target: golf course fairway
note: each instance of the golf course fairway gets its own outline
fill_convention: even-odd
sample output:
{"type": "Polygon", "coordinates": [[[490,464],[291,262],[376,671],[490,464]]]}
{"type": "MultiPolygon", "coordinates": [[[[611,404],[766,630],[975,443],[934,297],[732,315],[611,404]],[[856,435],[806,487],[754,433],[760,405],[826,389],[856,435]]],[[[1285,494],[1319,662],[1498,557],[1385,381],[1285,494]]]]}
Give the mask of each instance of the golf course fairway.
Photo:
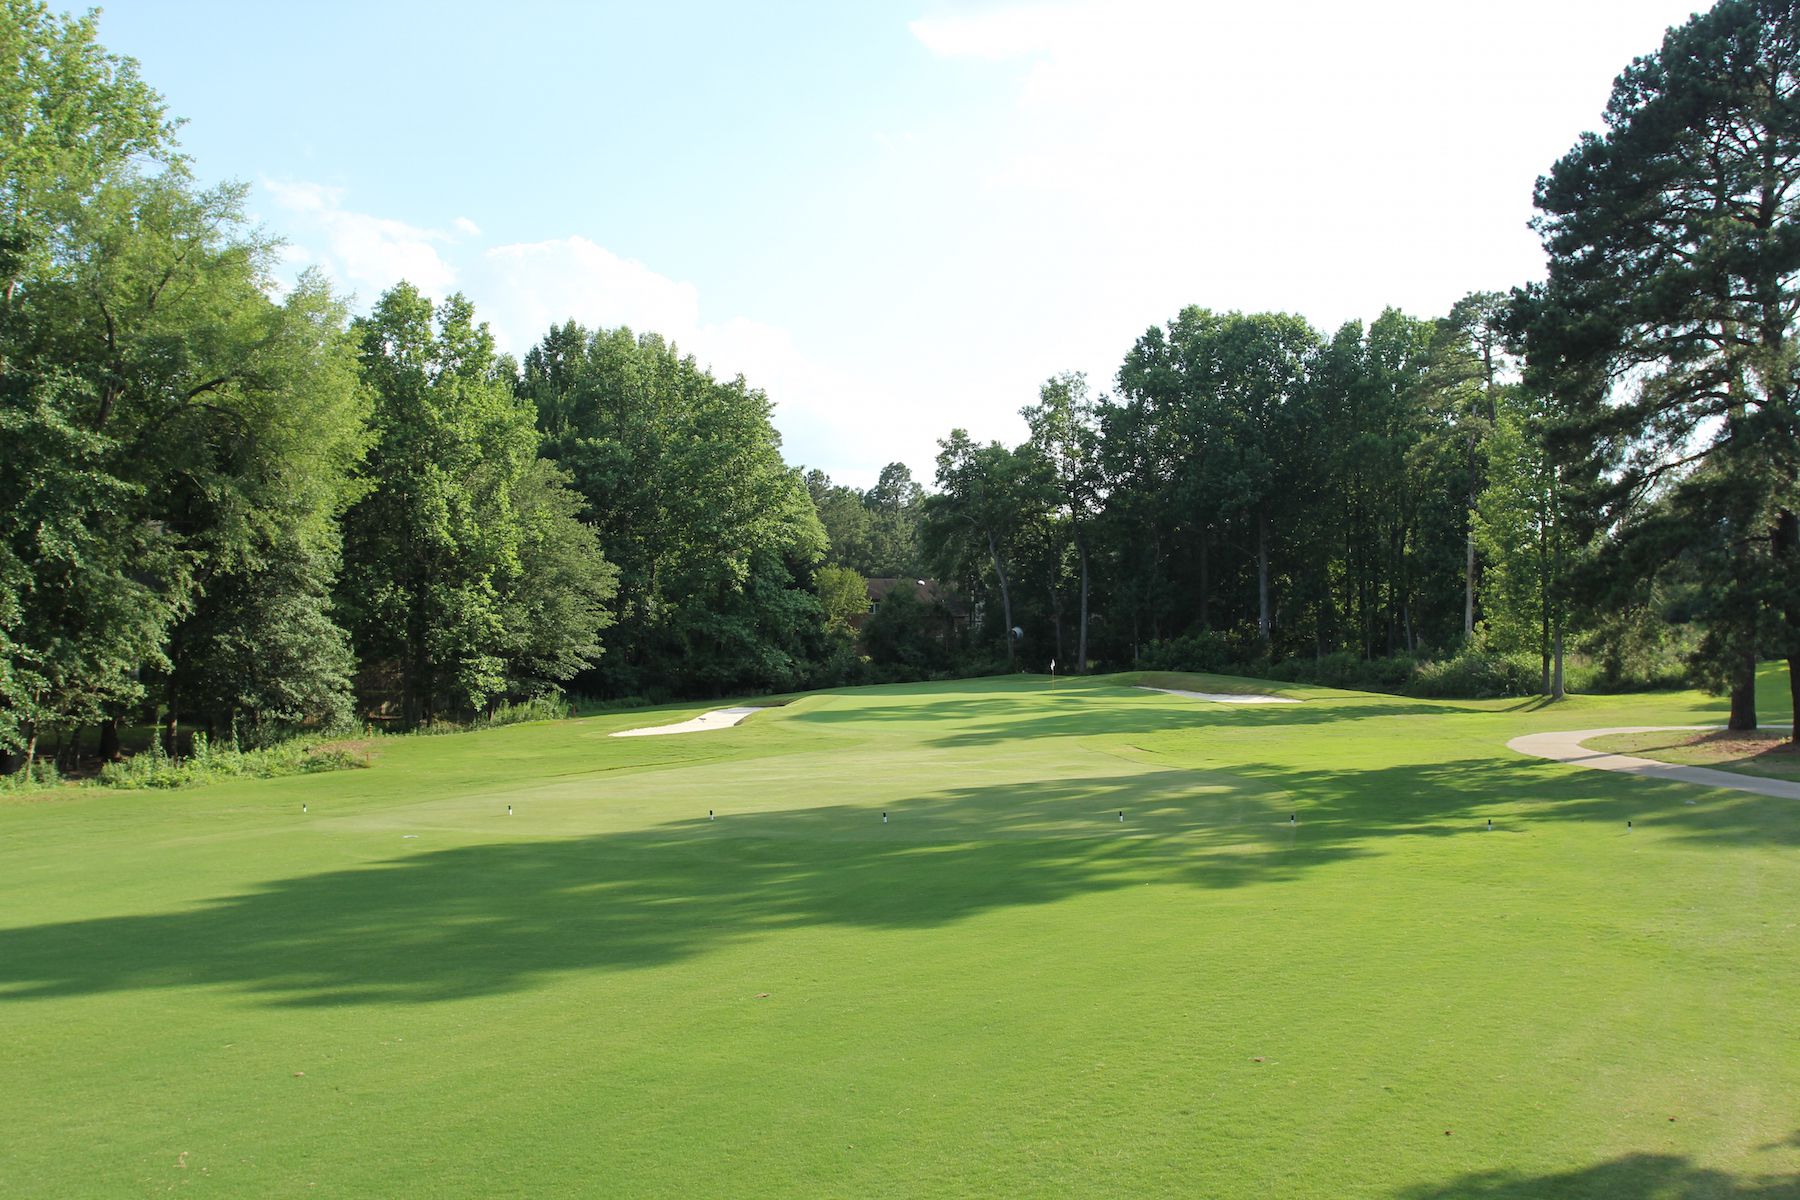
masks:
{"type": "MultiPolygon", "coordinates": [[[[1505,743],[1530,731],[1723,722],[1724,702],[1696,693],[1446,703],[1190,675],[1055,680],[1028,676],[817,693],[693,736],[611,738],[613,731],[684,721],[730,700],[445,736],[379,738],[370,769],[161,792],[65,788],[0,801],[0,1196],[1153,1196],[1291,1198],[1800,1197],[1800,804],[1527,759],[1505,743]],[[1300,704],[1228,705],[1136,688],[1139,682],[1205,692],[1273,691],[1300,704]]],[[[1785,672],[1763,677],[1764,721],[1788,722],[1785,672]]]]}

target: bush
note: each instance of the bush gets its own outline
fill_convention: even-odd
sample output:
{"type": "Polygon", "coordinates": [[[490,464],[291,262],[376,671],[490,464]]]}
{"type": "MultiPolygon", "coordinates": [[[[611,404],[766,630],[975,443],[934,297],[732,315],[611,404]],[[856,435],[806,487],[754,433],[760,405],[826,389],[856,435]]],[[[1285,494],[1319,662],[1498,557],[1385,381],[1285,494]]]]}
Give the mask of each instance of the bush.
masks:
{"type": "Polygon", "coordinates": [[[559,693],[549,693],[518,702],[503,702],[489,712],[465,722],[448,719],[435,719],[417,728],[414,733],[428,736],[494,728],[534,721],[569,719],[574,715],[574,706],[559,693]]]}
{"type": "Polygon", "coordinates": [[[1212,630],[1201,630],[1174,638],[1150,642],[1140,653],[1137,664],[1141,670],[1213,673],[1225,672],[1236,664],[1237,657],[1226,635],[1212,630]]]}
{"type": "MultiPolygon", "coordinates": [[[[1411,656],[1402,654],[1380,659],[1364,659],[1351,651],[1338,651],[1313,659],[1301,658],[1286,660],[1258,673],[1275,680],[1351,690],[1380,691],[1395,691],[1404,687],[1413,677],[1418,662],[1411,656]]],[[[1244,667],[1240,673],[1252,673],[1251,667],[1244,667]]]]}
{"type": "Polygon", "coordinates": [[[0,793],[24,793],[57,786],[61,778],[55,763],[47,759],[36,761],[13,773],[0,776],[0,793]]]}
{"type": "Polygon", "coordinates": [[[160,737],[153,738],[149,749],[125,760],[105,764],[90,785],[123,789],[170,788],[198,785],[229,778],[268,778],[367,766],[367,756],[341,744],[320,744],[298,740],[258,749],[214,748],[203,734],[196,733],[190,755],[179,759],[165,753],[160,737]]]}
{"type": "Polygon", "coordinates": [[[586,716],[599,713],[647,708],[667,701],[643,695],[628,695],[611,699],[604,699],[584,696],[575,698],[572,702],[577,716],[586,716]]]}
{"type": "Polygon", "coordinates": [[[1405,688],[1406,693],[1413,696],[1437,698],[1479,699],[1532,695],[1537,691],[1541,675],[1536,666],[1521,658],[1507,656],[1471,647],[1448,659],[1418,664],[1405,688]]]}

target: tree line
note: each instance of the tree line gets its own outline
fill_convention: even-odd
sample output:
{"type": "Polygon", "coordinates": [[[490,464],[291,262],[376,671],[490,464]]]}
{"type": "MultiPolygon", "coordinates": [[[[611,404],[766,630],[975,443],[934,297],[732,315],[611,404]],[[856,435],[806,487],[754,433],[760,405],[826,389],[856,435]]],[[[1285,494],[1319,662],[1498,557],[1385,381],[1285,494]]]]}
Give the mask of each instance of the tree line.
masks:
{"type": "Polygon", "coordinates": [[[1617,78],[1600,133],[1586,135],[1538,181],[1535,194],[1548,278],[1507,292],[1474,292],[1433,320],[1390,311],[1325,335],[1296,315],[1187,309],[1141,336],[1124,356],[1111,393],[1094,397],[1080,374],[1045,382],[1021,445],[979,444],[957,429],[939,443],[935,492],[921,506],[920,543],[934,567],[983,602],[983,644],[1012,662],[1224,667],[1341,682],[1403,682],[1417,658],[1437,658],[1426,682],[1456,691],[1564,691],[1567,652],[1581,649],[1590,686],[1668,680],[1670,667],[1732,696],[1732,727],[1754,728],[1757,660],[1784,656],[1800,689],[1800,452],[1794,328],[1800,309],[1800,16],[1791,0],[1727,0],[1675,30],[1617,78]]]}
{"type": "Polygon", "coordinates": [[[87,729],[110,756],[126,727],[155,721],[172,746],[185,728],[260,742],[378,714],[406,726],[473,715],[571,688],[609,697],[722,694],[990,669],[1184,666],[1394,685],[1430,668],[1447,688],[1561,692],[1570,650],[1604,683],[1622,684],[1672,664],[1733,696],[1733,726],[1753,726],[1755,661],[1800,655],[1800,430],[1794,417],[1800,26],[1793,2],[1723,0],[1621,74],[1603,120],[1537,183],[1547,279],[1506,292],[1477,292],[1429,320],[1394,311],[1323,334],[1296,315],[1186,309],[1135,339],[1105,394],[1074,373],[1044,382],[1017,446],[946,435],[929,492],[899,463],[863,490],[785,464],[767,396],[742,379],[720,380],[655,334],[561,324],[518,360],[500,353],[469,300],[395,286],[358,317],[319,275],[277,283],[278,247],[245,219],[243,187],[199,185],[161,97],[98,41],[93,17],[59,17],[34,0],[0,0],[7,65],[0,88],[0,750],[11,768],[87,729]],[[870,615],[864,580],[930,576],[963,598],[949,620],[900,586],[870,615]]]}
{"type": "Polygon", "coordinates": [[[260,743],[378,713],[405,727],[479,713],[579,684],[600,694],[701,694],[807,684],[834,649],[811,577],[826,541],[804,479],[782,461],[766,395],[738,379],[722,382],[654,334],[558,326],[518,362],[501,353],[465,296],[435,302],[401,283],[356,318],[319,275],[277,283],[277,246],[246,220],[242,186],[199,186],[160,96],[97,41],[94,17],[60,17],[31,0],[2,0],[0,19],[8,66],[0,87],[0,545],[0,748],[12,768],[97,726],[102,756],[118,753],[122,729],[155,719],[172,749],[185,728],[260,743]]]}

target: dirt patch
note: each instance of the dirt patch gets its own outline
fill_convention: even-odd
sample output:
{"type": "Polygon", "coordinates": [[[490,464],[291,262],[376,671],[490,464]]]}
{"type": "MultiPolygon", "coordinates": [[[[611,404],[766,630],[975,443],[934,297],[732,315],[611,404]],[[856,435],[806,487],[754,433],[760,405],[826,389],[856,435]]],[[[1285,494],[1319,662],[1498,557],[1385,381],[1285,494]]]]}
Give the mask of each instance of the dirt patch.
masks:
{"type": "Polygon", "coordinates": [[[1754,763],[1759,766],[1789,769],[1800,775],[1800,753],[1785,729],[1766,729],[1754,731],[1716,730],[1643,736],[1642,743],[1632,748],[1639,754],[1669,753],[1671,761],[1690,762],[1699,765],[1723,765],[1735,763],[1754,763]]]}

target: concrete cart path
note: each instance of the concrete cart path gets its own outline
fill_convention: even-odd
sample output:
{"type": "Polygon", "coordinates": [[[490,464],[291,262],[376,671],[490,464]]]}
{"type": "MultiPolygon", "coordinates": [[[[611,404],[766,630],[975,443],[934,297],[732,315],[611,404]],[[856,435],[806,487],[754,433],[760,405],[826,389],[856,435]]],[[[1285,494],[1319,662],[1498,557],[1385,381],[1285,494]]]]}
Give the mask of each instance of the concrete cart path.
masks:
{"type": "Polygon", "coordinates": [[[1580,744],[1587,740],[1613,734],[1712,729],[1718,726],[1631,726],[1531,734],[1515,738],[1507,743],[1508,748],[1522,754],[1580,766],[1706,787],[1735,790],[1800,801],[1800,782],[1764,778],[1702,767],[1677,765],[1654,760],[1587,749],[1580,744]]]}

